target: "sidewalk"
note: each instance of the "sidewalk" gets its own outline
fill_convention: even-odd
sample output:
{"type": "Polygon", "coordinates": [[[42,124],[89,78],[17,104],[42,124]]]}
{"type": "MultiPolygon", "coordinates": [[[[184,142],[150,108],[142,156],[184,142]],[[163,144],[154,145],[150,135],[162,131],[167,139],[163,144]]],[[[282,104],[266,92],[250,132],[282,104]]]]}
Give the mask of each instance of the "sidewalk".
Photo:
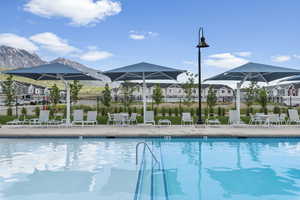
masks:
{"type": "Polygon", "coordinates": [[[93,127],[83,127],[61,128],[53,128],[55,127],[47,128],[12,128],[3,126],[0,130],[0,137],[81,137],[79,136],[88,137],[162,137],[166,136],[179,137],[201,137],[205,136],[212,137],[300,137],[300,126],[285,126],[272,128],[242,127],[230,127],[226,125],[205,127],[185,126],[170,126],[172,127],[165,126],[161,127],[155,126],[146,126],[140,125],[136,126],[124,127],[101,125],[93,127]]]}

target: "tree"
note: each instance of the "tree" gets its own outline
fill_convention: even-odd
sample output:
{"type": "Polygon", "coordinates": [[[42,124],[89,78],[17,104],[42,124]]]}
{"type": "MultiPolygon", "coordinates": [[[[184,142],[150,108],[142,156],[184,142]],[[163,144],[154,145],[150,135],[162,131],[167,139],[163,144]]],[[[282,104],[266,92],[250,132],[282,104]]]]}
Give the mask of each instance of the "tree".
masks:
{"type": "Polygon", "coordinates": [[[6,80],[1,83],[2,89],[4,94],[6,95],[5,104],[7,106],[11,109],[12,105],[15,100],[16,92],[14,85],[14,83],[12,75],[11,75],[7,77],[6,80]]]}
{"type": "Polygon", "coordinates": [[[103,105],[108,108],[110,107],[112,99],[111,92],[111,91],[107,83],[105,86],[105,88],[102,92],[100,100],[103,105]]]}
{"type": "Polygon", "coordinates": [[[60,91],[56,84],[54,84],[51,89],[50,94],[50,101],[54,106],[56,109],[56,105],[59,103],[60,97],[60,91]]]}
{"type": "Polygon", "coordinates": [[[163,101],[164,95],[163,97],[163,92],[159,84],[156,84],[154,89],[153,92],[152,97],[156,105],[159,106],[159,103],[160,105],[163,101]]]}
{"type": "Polygon", "coordinates": [[[84,85],[80,84],[78,80],[74,80],[73,83],[72,83],[68,86],[70,86],[70,91],[71,101],[72,103],[76,103],[79,99],[79,93],[83,86],[84,85]]]}
{"type": "Polygon", "coordinates": [[[126,80],[121,86],[120,89],[122,98],[121,99],[122,102],[126,110],[127,109],[128,109],[133,102],[133,92],[134,92],[136,88],[135,87],[130,85],[126,80]]]}
{"type": "Polygon", "coordinates": [[[245,102],[248,108],[252,106],[256,98],[258,90],[259,90],[258,86],[256,82],[252,81],[250,85],[246,89],[245,102]]]}
{"type": "Polygon", "coordinates": [[[211,114],[213,114],[213,108],[216,104],[217,103],[217,99],[216,92],[214,91],[212,86],[210,86],[208,92],[207,99],[207,103],[210,115],[211,114]]]}
{"type": "Polygon", "coordinates": [[[184,101],[184,103],[188,105],[193,102],[193,95],[195,88],[195,78],[198,76],[190,72],[187,72],[186,74],[187,78],[187,82],[183,85],[183,89],[186,97],[184,101]]]}
{"type": "Polygon", "coordinates": [[[259,89],[257,98],[257,102],[259,103],[262,108],[262,111],[266,114],[267,114],[267,110],[268,96],[267,90],[264,88],[260,88],[262,89],[259,89]]]}

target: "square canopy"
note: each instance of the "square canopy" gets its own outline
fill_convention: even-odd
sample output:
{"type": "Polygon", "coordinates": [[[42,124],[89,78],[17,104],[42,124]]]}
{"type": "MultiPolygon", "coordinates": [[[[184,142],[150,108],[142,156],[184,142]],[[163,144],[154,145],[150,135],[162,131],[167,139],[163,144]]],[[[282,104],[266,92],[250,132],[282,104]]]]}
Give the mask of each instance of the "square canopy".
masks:
{"type": "Polygon", "coordinates": [[[131,65],[129,65],[124,67],[118,68],[104,72],[104,75],[108,76],[113,81],[137,80],[143,80],[143,76],[144,74],[144,79],[151,80],[176,80],[178,75],[186,71],[162,66],[143,62],[131,65]]]}
{"type": "Polygon", "coordinates": [[[268,82],[287,77],[295,75],[300,75],[300,70],[289,68],[279,67],[275,66],[256,63],[249,62],[249,63],[243,65],[230,70],[210,78],[206,79],[206,81],[213,80],[222,80],[243,81],[251,81],[264,82],[268,82]]]}
{"type": "Polygon", "coordinates": [[[2,73],[6,74],[25,77],[30,78],[36,80],[97,80],[97,79],[86,73],[75,68],[71,66],[59,63],[51,63],[29,68],[24,68],[6,71],[2,73]]]}

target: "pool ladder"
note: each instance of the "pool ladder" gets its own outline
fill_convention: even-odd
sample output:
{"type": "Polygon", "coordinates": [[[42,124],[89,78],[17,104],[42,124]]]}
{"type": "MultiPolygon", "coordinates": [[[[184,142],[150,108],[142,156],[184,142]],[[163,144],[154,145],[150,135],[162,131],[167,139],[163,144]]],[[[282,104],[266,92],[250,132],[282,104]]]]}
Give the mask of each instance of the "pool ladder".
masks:
{"type": "Polygon", "coordinates": [[[159,168],[160,170],[160,164],[158,160],[149,146],[146,142],[139,142],[138,144],[137,142],[136,149],[136,165],[138,165],[139,146],[142,145],[144,145],[144,148],[147,148],[150,153],[152,157],[155,161],[159,168]]]}

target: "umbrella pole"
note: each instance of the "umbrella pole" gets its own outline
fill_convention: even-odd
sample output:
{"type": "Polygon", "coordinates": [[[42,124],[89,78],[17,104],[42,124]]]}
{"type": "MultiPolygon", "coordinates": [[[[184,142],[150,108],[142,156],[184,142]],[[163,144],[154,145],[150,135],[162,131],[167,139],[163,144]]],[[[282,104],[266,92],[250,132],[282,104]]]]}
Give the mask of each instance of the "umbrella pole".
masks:
{"type": "Polygon", "coordinates": [[[144,125],[146,123],[145,118],[146,120],[145,116],[146,118],[146,85],[145,78],[145,74],[143,71],[143,119],[144,125]]]}
{"type": "Polygon", "coordinates": [[[236,101],[236,109],[238,113],[239,117],[240,120],[240,89],[242,84],[243,83],[239,82],[238,81],[237,86],[236,101]]]}
{"type": "Polygon", "coordinates": [[[70,87],[67,81],[65,80],[64,80],[66,92],[66,107],[67,105],[66,109],[67,107],[66,118],[66,125],[70,125],[71,123],[70,116],[71,114],[70,110],[71,112],[70,97],[70,87]]]}

